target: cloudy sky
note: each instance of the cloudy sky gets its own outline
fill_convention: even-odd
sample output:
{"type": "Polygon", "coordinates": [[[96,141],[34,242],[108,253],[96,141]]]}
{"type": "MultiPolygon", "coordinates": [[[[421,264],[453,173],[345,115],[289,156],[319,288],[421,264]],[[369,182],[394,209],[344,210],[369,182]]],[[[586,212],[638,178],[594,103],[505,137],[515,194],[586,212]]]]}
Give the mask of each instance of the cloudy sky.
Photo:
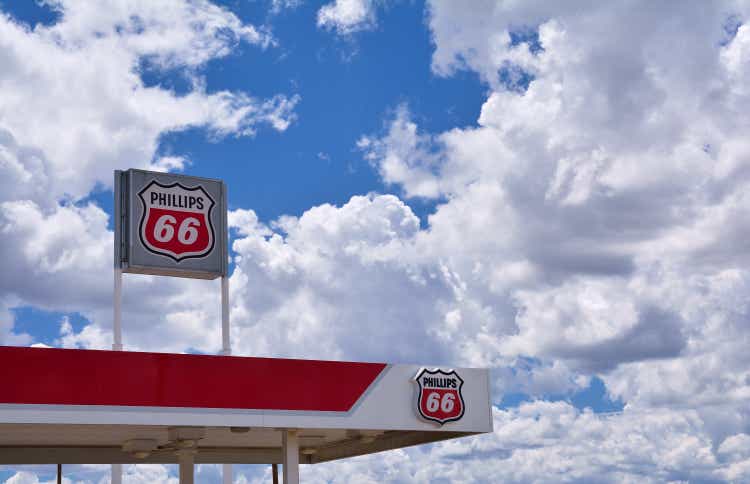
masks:
{"type": "MultiPolygon", "coordinates": [[[[143,168],[221,178],[228,183],[231,232],[231,315],[234,354],[490,367],[493,373],[494,434],[301,469],[303,482],[750,482],[750,1],[576,1],[454,0],[101,0],[0,0],[0,260],[0,344],[107,349],[111,345],[112,173],[114,169],[143,168]]],[[[124,344],[130,350],[215,353],[220,349],[218,283],[127,275],[124,284],[124,344]]],[[[176,470],[169,466],[126,466],[125,482],[176,482],[176,470]]],[[[52,480],[52,468],[5,468],[0,478],[15,484],[52,480]]],[[[80,466],[69,469],[71,482],[107,482],[109,466],[80,466]]],[[[235,477],[245,484],[269,479],[266,467],[236,466],[235,477]]],[[[200,482],[219,482],[217,466],[199,466],[200,482]]]]}

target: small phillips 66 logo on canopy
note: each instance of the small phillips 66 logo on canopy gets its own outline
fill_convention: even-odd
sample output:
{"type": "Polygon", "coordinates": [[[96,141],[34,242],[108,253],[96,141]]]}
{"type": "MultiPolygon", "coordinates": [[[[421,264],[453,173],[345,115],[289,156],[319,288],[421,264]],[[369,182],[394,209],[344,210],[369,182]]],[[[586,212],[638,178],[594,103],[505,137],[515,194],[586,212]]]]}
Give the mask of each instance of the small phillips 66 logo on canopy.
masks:
{"type": "Polygon", "coordinates": [[[137,193],[143,205],[139,234],[140,239],[145,248],[152,253],[169,257],[177,262],[190,258],[200,258],[210,253],[214,245],[215,235],[211,215],[215,202],[204,188],[199,185],[188,187],[176,182],[166,185],[153,180],[137,193]]]}
{"type": "Polygon", "coordinates": [[[461,419],[466,411],[462,393],[463,379],[453,370],[446,370],[438,369],[430,370],[425,368],[420,370],[414,378],[418,386],[417,409],[420,416],[427,420],[443,424],[461,419]]]}

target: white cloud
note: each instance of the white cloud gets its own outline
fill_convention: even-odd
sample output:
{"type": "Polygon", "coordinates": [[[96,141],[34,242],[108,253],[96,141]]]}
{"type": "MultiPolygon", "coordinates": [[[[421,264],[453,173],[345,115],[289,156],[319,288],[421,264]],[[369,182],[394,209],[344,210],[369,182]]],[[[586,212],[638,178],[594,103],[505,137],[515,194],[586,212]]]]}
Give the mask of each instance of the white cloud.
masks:
{"type": "Polygon", "coordinates": [[[276,223],[274,232],[258,224],[253,213],[235,213],[232,223],[244,237],[233,242],[237,266],[231,280],[233,307],[233,332],[238,352],[246,354],[280,354],[336,358],[351,357],[377,360],[387,354],[404,361],[421,352],[436,359],[442,348],[413,344],[418,339],[424,343],[425,323],[441,314],[434,309],[442,295],[452,301],[452,294],[437,266],[431,274],[401,255],[414,252],[420,221],[397,197],[371,195],[366,197],[354,197],[342,207],[324,205],[313,208],[299,217],[283,217],[276,223]]]}
{"type": "Polygon", "coordinates": [[[389,126],[387,135],[382,138],[373,138],[365,135],[358,140],[357,147],[364,152],[364,157],[374,163],[384,181],[393,184],[403,184],[407,196],[434,198],[440,194],[439,177],[435,171],[439,166],[441,160],[434,141],[428,136],[417,132],[417,125],[409,119],[409,112],[407,106],[401,104],[396,112],[395,118],[389,126]]]}
{"type": "Polygon", "coordinates": [[[154,158],[160,135],[190,127],[204,127],[215,136],[254,134],[259,124],[267,124],[282,132],[294,118],[293,109],[299,97],[279,95],[267,100],[256,99],[244,93],[224,91],[207,93],[200,77],[200,67],[209,60],[227,55],[239,42],[248,42],[264,48],[272,44],[271,38],[251,25],[244,24],[231,12],[205,1],[131,2],[110,0],[105,4],[62,0],[51,4],[62,13],[58,22],[31,30],[0,14],[0,63],[4,66],[0,78],[0,168],[21,183],[13,197],[30,197],[47,203],[63,196],[83,197],[98,183],[110,186],[113,168],[148,167],[154,158]],[[157,70],[174,69],[192,81],[192,87],[180,94],[157,86],[145,86],[139,74],[143,62],[157,70]]]}
{"type": "Polygon", "coordinates": [[[610,415],[596,415],[588,411],[582,412],[565,403],[532,402],[511,410],[494,410],[495,433],[485,436],[461,439],[418,449],[408,449],[332,463],[301,468],[304,481],[313,483],[336,482],[538,482],[702,482],[743,477],[738,467],[744,464],[740,457],[714,451],[712,439],[705,432],[704,422],[692,412],[655,411],[647,413],[626,413],[610,415]]]}
{"type": "Polygon", "coordinates": [[[3,295],[41,306],[72,310],[81,306],[87,307],[107,296],[110,279],[101,270],[111,266],[111,253],[112,233],[107,230],[107,215],[99,208],[91,204],[80,207],[72,205],[61,206],[47,215],[36,203],[29,201],[13,201],[0,204],[0,232],[3,242],[0,246],[0,252],[6,268],[0,276],[0,287],[3,295]]]}
{"type": "Polygon", "coordinates": [[[179,478],[169,476],[168,470],[167,466],[155,464],[141,464],[139,465],[129,465],[124,467],[123,478],[123,483],[128,484],[137,484],[145,482],[163,484],[178,484],[179,478]]]}
{"type": "MultiPolygon", "coordinates": [[[[509,333],[487,332],[501,353],[564,359],[583,368],[604,370],[625,362],[680,357],[681,368],[704,351],[731,352],[722,340],[706,336],[706,293],[730,273],[746,278],[741,268],[748,252],[735,243],[746,205],[748,159],[743,128],[750,118],[735,109],[749,100],[735,87],[745,35],[743,28],[722,46],[724,20],[735,5],[721,5],[710,11],[685,9],[663,30],[659,15],[611,6],[581,9],[533,3],[488,3],[485,9],[463,9],[450,2],[432,2],[429,12],[436,45],[433,68],[446,76],[459,67],[478,71],[492,88],[476,128],[456,129],[434,135],[421,132],[405,111],[400,109],[383,137],[364,137],[359,144],[389,182],[401,184],[407,196],[447,197],[430,220],[430,229],[423,236],[424,252],[446,258],[451,254],[452,268],[485,306],[506,296],[512,319],[509,333]],[[534,78],[525,92],[505,88],[497,70],[509,64],[526,69],[534,78]],[[512,45],[512,34],[518,27],[537,27],[542,51],[531,52],[529,42],[512,45]],[[690,56],[675,56],[662,48],[668,45],[690,50],[690,56]]],[[[714,322],[725,332],[747,317],[733,305],[741,285],[726,284],[715,291],[730,300],[712,304],[714,322]]],[[[744,370],[740,370],[737,391],[744,392],[744,370]]]]}
{"type": "Polygon", "coordinates": [[[303,2],[303,0],[271,0],[271,13],[277,14],[287,9],[294,9],[300,6],[303,2]]]}
{"type": "Polygon", "coordinates": [[[335,0],[319,8],[317,16],[317,23],[318,27],[336,31],[340,35],[345,35],[374,27],[376,21],[375,14],[375,2],[372,0],[335,0]]]}
{"type": "Polygon", "coordinates": [[[244,41],[264,47],[274,44],[271,35],[252,25],[244,24],[231,12],[206,0],[186,2],[182,0],[168,0],[157,4],[143,0],[128,1],[118,0],[107,0],[97,6],[74,0],[50,0],[47,4],[61,12],[63,18],[49,29],[51,35],[65,42],[80,47],[96,43],[102,38],[112,37],[125,45],[126,49],[145,56],[156,56],[162,65],[200,65],[213,58],[227,55],[237,42],[244,41]]]}
{"type": "Polygon", "coordinates": [[[48,176],[49,164],[41,151],[30,147],[19,146],[12,134],[7,130],[0,128],[0,201],[26,200],[47,200],[47,193],[50,187],[50,181],[48,176]]]}
{"type": "Polygon", "coordinates": [[[21,471],[17,473],[9,478],[5,483],[12,484],[38,484],[41,482],[35,474],[30,473],[21,471]]]}
{"type": "Polygon", "coordinates": [[[163,156],[151,163],[150,169],[155,171],[168,172],[182,171],[189,162],[190,161],[181,156],[163,156]]]}

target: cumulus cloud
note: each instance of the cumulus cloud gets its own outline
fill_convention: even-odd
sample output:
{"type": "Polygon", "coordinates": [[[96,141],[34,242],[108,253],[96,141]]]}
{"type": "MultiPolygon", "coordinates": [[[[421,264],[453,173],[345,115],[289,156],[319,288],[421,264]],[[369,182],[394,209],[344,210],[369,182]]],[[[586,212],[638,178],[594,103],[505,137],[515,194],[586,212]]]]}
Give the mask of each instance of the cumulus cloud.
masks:
{"type": "Polygon", "coordinates": [[[41,150],[30,147],[19,146],[15,138],[8,130],[0,128],[0,201],[29,200],[41,200],[48,201],[47,193],[50,187],[50,182],[47,172],[49,168],[49,164],[41,150]]]}
{"type": "Polygon", "coordinates": [[[435,141],[428,135],[418,132],[418,127],[410,118],[408,106],[402,105],[397,108],[395,117],[389,125],[387,134],[382,137],[362,136],[357,142],[357,147],[364,153],[364,157],[373,163],[386,183],[402,185],[408,197],[417,197],[434,198],[440,195],[440,178],[436,170],[440,165],[440,150],[435,141]]]}
{"type": "Polygon", "coordinates": [[[303,0],[271,0],[271,13],[277,14],[287,9],[294,9],[298,7],[302,4],[303,0]]]}
{"type": "Polygon", "coordinates": [[[301,468],[305,482],[319,483],[336,482],[506,482],[510,483],[605,482],[712,482],[747,478],[747,463],[745,453],[732,451],[745,439],[745,435],[733,436],[717,450],[705,431],[704,422],[693,412],[656,411],[642,414],[629,413],[606,415],[597,415],[589,411],[581,411],[564,402],[532,402],[507,410],[493,409],[495,433],[477,438],[460,439],[426,447],[422,450],[406,449],[381,455],[361,457],[333,463],[301,468]]]}
{"type": "MultiPolygon", "coordinates": [[[[737,298],[744,290],[746,250],[735,242],[745,226],[748,160],[744,132],[750,118],[736,109],[749,101],[735,73],[743,71],[746,34],[742,27],[729,34],[725,28],[728,14],[745,15],[740,4],[728,3],[709,10],[682,8],[665,29],[658,11],[618,6],[574,8],[536,3],[487,2],[483,8],[464,9],[451,2],[432,2],[429,11],[436,47],[432,68],[442,76],[463,68],[477,71],[491,89],[475,128],[459,128],[435,134],[421,132],[405,110],[399,109],[384,135],[363,137],[359,144],[387,181],[402,186],[406,196],[448,198],[429,219],[430,226],[421,239],[424,252],[447,258],[481,306],[494,307],[486,335],[501,354],[560,359],[584,372],[618,370],[607,377],[611,388],[621,389],[646,368],[671,368],[689,378],[690,368],[711,353],[716,369],[730,366],[740,374],[731,386],[739,399],[745,398],[747,372],[731,341],[709,335],[713,324],[740,339],[747,312],[737,298]],[[528,73],[530,84],[521,91],[501,74],[507,65],[528,73]],[[664,46],[671,46],[686,54],[678,56],[664,46]]],[[[700,380],[709,386],[724,378],[715,373],[700,380]]],[[[671,387],[663,378],[654,386],[671,387]]]]}
{"type": "Polygon", "coordinates": [[[335,0],[319,8],[317,15],[317,23],[318,27],[335,31],[341,35],[345,35],[374,27],[376,21],[375,14],[375,2],[372,0],[335,0]]]}
{"type": "Polygon", "coordinates": [[[59,207],[50,213],[45,213],[40,206],[31,201],[11,201],[0,204],[0,232],[3,242],[0,246],[0,253],[6,265],[6,269],[0,277],[0,287],[4,297],[44,307],[55,307],[65,310],[74,310],[78,307],[89,307],[97,301],[109,300],[109,278],[102,274],[102,269],[111,266],[111,253],[112,233],[107,230],[108,216],[97,206],[90,204],[81,207],[70,205],[59,207]],[[84,277],[75,277],[75,284],[69,283],[74,274],[84,277]]]}
{"type": "MultiPolygon", "coordinates": [[[[279,354],[342,358],[355,356],[365,359],[378,359],[387,354],[406,362],[421,351],[413,342],[424,339],[427,321],[440,314],[434,310],[442,293],[450,300],[450,289],[437,266],[431,274],[417,263],[411,263],[399,255],[414,250],[415,238],[419,231],[419,220],[403,202],[391,195],[356,196],[340,208],[324,204],[309,210],[299,217],[283,217],[271,227],[260,226],[252,212],[236,212],[230,220],[244,236],[234,242],[236,268],[231,280],[234,336],[240,353],[268,355],[279,354]]],[[[437,346],[432,354],[435,359],[440,352],[437,346]]]]}
{"type": "MultiPolygon", "coordinates": [[[[9,478],[6,482],[9,484],[40,484],[44,481],[40,481],[37,475],[32,473],[22,471],[18,472],[9,478]]],[[[67,480],[66,479],[66,483],[71,481],[67,480]]],[[[51,481],[46,481],[47,482],[53,482],[51,481]]]]}
{"type": "Polygon", "coordinates": [[[16,180],[27,179],[16,190],[14,197],[29,197],[35,194],[17,192],[23,190],[46,194],[46,202],[65,196],[84,197],[97,182],[109,187],[112,169],[130,166],[145,168],[153,161],[160,134],[192,127],[204,127],[216,136],[253,134],[259,124],[266,124],[283,132],[294,118],[293,111],[298,97],[280,95],[266,100],[254,98],[245,93],[224,91],[207,93],[200,78],[200,67],[208,61],[226,55],[242,41],[266,48],[273,42],[269,35],[250,25],[242,23],[234,14],[207,1],[188,2],[177,0],[162,3],[111,1],[101,4],[59,0],[49,4],[60,11],[60,19],[50,26],[37,25],[32,31],[4,14],[0,16],[0,91],[0,141],[3,171],[9,171],[16,180]],[[192,80],[192,88],[181,94],[156,86],[146,86],[138,73],[145,63],[155,69],[175,69],[192,80]]]}

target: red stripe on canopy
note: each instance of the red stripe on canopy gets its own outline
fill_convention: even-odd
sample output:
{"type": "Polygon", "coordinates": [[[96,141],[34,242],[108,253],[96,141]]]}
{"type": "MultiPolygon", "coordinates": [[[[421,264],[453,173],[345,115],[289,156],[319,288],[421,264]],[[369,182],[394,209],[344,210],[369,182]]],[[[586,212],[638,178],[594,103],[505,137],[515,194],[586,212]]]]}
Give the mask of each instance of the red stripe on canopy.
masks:
{"type": "Polygon", "coordinates": [[[0,403],[21,404],[136,406],[309,411],[348,411],[385,368],[386,364],[306,360],[86,350],[10,347],[0,347],[0,403]]]}

